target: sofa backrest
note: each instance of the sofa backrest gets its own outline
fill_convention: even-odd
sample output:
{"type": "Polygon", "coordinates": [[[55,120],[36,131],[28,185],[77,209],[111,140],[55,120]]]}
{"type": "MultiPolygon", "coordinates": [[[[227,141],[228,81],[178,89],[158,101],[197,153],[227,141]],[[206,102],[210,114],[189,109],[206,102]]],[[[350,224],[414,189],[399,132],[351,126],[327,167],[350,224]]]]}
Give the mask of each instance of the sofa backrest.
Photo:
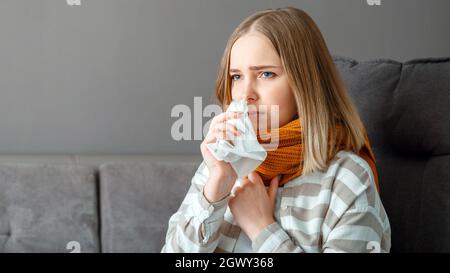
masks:
{"type": "Polygon", "coordinates": [[[392,231],[392,252],[450,252],[450,58],[419,59],[401,63],[390,60],[375,60],[364,62],[342,57],[335,57],[336,64],[343,78],[364,122],[377,160],[382,200],[390,220],[392,231]]]}

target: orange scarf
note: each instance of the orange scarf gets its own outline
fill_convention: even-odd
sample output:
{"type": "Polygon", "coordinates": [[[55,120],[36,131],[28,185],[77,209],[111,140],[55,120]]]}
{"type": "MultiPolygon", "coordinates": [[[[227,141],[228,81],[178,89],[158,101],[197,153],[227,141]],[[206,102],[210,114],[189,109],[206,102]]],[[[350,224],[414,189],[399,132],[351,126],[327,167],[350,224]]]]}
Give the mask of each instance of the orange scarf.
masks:
{"type": "MultiPolygon", "coordinates": [[[[281,186],[294,178],[302,175],[303,157],[303,145],[301,139],[301,130],[300,121],[298,118],[281,127],[273,130],[278,130],[278,146],[276,150],[268,151],[266,159],[257,167],[256,172],[259,174],[266,185],[270,184],[271,179],[280,174],[282,175],[279,185],[281,186]]],[[[359,150],[359,156],[366,160],[370,166],[374,175],[377,188],[379,191],[378,176],[375,164],[375,157],[372,151],[367,134],[364,127],[365,145],[359,150]]],[[[257,136],[258,140],[261,144],[270,143],[271,139],[268,139],[268,131],[261,134],[257,130],[257,136]]],[[[344,131],[338,124],[337,129],[338,138],[344,131]]],[[[340,150],[344,149],[345,143],[341,143],[335,144],[342,148],[340,150]]]]}

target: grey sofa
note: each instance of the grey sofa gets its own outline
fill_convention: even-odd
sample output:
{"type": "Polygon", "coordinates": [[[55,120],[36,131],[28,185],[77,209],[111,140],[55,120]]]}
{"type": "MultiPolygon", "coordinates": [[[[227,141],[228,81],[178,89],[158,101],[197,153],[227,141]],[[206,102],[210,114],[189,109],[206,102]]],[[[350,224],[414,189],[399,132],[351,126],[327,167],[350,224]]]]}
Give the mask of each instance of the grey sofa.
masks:
{"type": "MultiPolygon", "coordinates": [[[[0,157],[0,252],[70,252],[78,250],[82,252],[159,252],[162,246],[169,216],[176,211],[190,184],[190,180],[201,161],[201,156],[75,156],[4,156],[0,157]]],[[[450,58],[418,59],[403,63],[383,59],[360,62],[348,58],[336,56],[335,62],[344,79],[365,123],[377,160],[381,190],[381,196],[392,226],[392,252],[450,252],[450,58]]]]}

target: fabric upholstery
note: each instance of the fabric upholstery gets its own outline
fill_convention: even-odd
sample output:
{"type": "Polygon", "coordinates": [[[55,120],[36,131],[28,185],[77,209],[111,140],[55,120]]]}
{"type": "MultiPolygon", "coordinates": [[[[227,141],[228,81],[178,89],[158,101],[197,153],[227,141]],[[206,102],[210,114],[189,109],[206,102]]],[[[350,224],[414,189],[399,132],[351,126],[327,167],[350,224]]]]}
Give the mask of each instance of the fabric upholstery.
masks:
{"type": "Polygon", "coordinates": [[[104,252],[159,252],[162,248],[169,218],[178,208],[188,189],[192,178],[201,161],[194,161],[179,162],[167,161],[129,164],[125,163],[113,163],[105,164],[100,167],[101,190],[102,246],[104,252]]]}
{"type": "Polygon", "coordinates": [[[79,245],[81,252],[100,252],[98,223],[99,219],[97,197],[97,185],[94,169],[82,166],[21,164],[8,165],[3,163],[0,167],[0,252],[72,252],[66,248],[69,242],[76,241],[79,245]]]}
{"type": "Polygon", "coordinates": [[[390,60],[377,60],[362,62],[343,57],[336,57],[335,61],[342,76],[366,126],[371,143],[377,160],[382,200],[390,220],[392,231],[392,252],[419,252],[450,251],[450,134],[450,58],[439,58],[419,59],[401,63],[390,60]]]}

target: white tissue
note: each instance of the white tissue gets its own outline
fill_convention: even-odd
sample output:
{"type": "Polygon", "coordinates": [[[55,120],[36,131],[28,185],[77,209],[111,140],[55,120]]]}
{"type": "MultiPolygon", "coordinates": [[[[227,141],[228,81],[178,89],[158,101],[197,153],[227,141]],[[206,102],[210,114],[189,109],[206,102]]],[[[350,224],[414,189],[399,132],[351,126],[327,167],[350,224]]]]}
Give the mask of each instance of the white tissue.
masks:
{"type": "Polygon", "coordinates": [[[235,137],[231,143],[228,141],[220,139],[213,143],[208,143],[207,146],[210,151],[217,160],[221,160],[230,163],[239,178],[244,178],[261,164],[265,160],[267,153],[262,145],[260,145],[255,134],[251,121],[247,113],[249,109],[245,100],[239,101],[232,101],[226,112],[241,112],[245,113],[236,119],[231,119],[226,121],[227,123],[235,126],[242,134],[235,137]]]}

